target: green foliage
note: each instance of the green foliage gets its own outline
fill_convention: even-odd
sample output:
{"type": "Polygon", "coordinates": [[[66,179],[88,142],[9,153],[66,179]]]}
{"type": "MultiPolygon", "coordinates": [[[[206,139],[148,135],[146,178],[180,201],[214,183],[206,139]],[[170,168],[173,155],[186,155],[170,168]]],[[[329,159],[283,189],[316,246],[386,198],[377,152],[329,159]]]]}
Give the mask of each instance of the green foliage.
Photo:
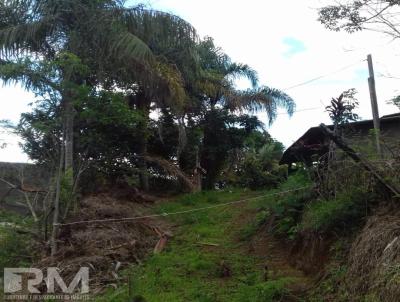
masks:
{"type": "Polygon", "coordinates": [[[150,121],[149,130],[150,132],[148,144],[148,152],[151,154],[158,155],[164,158],[171,159],[175,157],[180,151],[180,133],[179,126],[177,125],[171,112],[164,110],[163,114],[159,117],[158,121],[150,121]]]}
{"type": "Polygon", "coordinates": [[[356,225],[359,221],[368,211],[368,202],[371,201],[371,193],[364,193],[361,191],[356,189],[352,192],[340,193],[335,199],[323,200],[316,200],[308,205],[304,212],[301,227],[304,229],[322,232],[326,232],[334,230],[344,230],[356,225]]]}
{"type": "Polygon", "coordinates": [[[328,5],[319,9],[319,21],[329,29],[335,31],[344,30],[351,33],[366,29],[377,31],[387,34],[395,38],[399,38],[399,32],[397,28],[398,24],[395,16],[399,5],[400,5],[400,1],[396,0],[381,0],[377,1],[371,0],[364,0],[362,1],[356,0],[350,1],[335,1],[333,5],[328,5]]]}
{"type": "Polygon", "coordinates": [[[263,144],[259,147],[260,141],[255,141],[253,137],[257,137],[257,134],[261,135],[261,132],[253,132],[247,137],[243,160],[239,163],[237,172],[236,173],[238,178],[237,183],[241,185],[252,189],[267,188],[275,187],[287,177],[287,170],[285,166],[279,166],[279,161],[282,155],[283,150],[283,146],[281,143],[274,140],[267,135],[261,136],[263,144]]]}
{"type": "MultiPolygon", "coordinates": [[[[258,87],[257,73],[247,65],[233,62],[210,38],[199,40],[193,27],[177,16],[149,9],[142,5],[128,8],[121,1],[109,0],[75,0],[60,2],[31,0],[20,2],[6,2],[1,4],[0,25],[0,52],[4,57],[0,63],[0,77],[8,83],[19,82],[42,98],[33,113],[26,114],[18,129],[27,141],[24,148],[33,159],[42,162],[54,160],[62,146],[63,132],[73,133],[75,166],[81,165],[85,160],[112,178],[122,170],[130,178],[139,163],[142,175],[163,173],[159,167],[149,164],[145,174],[143,160],[137,157],[149,152],[170,160],[178,160],[183,170],[191,176],[198,167],[198,158],[205,171],[205,187],[209,189],[214,187],[227,163],[227,157],[237,149],[241,149],[249,128],[257,129],[257,118],[244,115],[242,110],[265,110],[271,123],[275,117],[277,108],[284,107],[291,115],[295,104],[289,96],[278,90],[266,87],[258,87]],[[235,81],[240,78],[248,78],[253,88],[243,91],[237,91],[235,81]],[[162,109],[162,118],[156,122],[149,122],[150,107],[162,109]]],[[[271,182],[269,175],[263,175],[265,182],[271,182]]]]}
{"type": "Polygon", "coordinates": [[[191,117],[199,119],[198,125],[203,129],[203,141],[199,149],[201,153],[201,166],[207,171],[204,182],[205,188],[210,189],[214,188],[216,182],[221,179],[223,181],[229,180],[230,175],[226,177],[224,169],[233,170],[237,160],[233,165],[228,162],[228,158],[233,159],[236,152],[244,148],[244,139],[257,129],[261,129],[262,125],[256,118],[242,113],[246,110],[252,112],[260,110],[267,112],[270,124],[275,119],[277,107],[286,108],[289,113],[293,113],[294,102],[289,96],[278,90],[265,87],[257,87],[258,81],[257,74],[249,66],[233,62],[220,48],[216,46],[211,38],[207,38],[199,42],[197,50],[199,55],[201,71],[192,88],[191,98],[193,102],[189,112],[191,117]],[[235,81],[239,78],[249,79],[252,89],[244,90],[238,90],[235,85],[235,81]]]}
{"type": "Polygon", "coordinates": [[[267,207],[275,217],[275,221],[276,225],[275,230],[276,234],[285,236],[289,239],[294,239],[299,229],[298,224],[300,223],[302,212],[306,203],[310,201],[313,197],[313,194],[311,188],[311,180],[306,172],[301,170],[296,173],[289,176],[288,180],[280,185],[276,191],[288,191],[300,188],[304,188],[298,191],[289,192],[282,195],[278,195],[269,200],[267,207]]]}
{"type": "Polygon", "coordinates": [[[17,235],[16,236],[15,229],[8,227],[0,227],[0,242],[2,247],[0,251],[0,269],[2,272],[5,267],[22,267],[31,265],[30,247],[29,236],[17,235]]]}
{"type": "Polygon", "coordinates": [[[359,119],[359,117],[356,113],[352,112],[358,107],[359,103],[355,97],[356,91],[355,89],[350,89],[345,91],[337,98],[332,98],[330,105],[325,108],[329,114],[330,117],[334,125],[340,125],[355,121],[359,119]]]}
{"type": "Polygon", "coordinates": [[[33,260],[32,249],[32,239],[29,235],[17,233],[19,227],[28,229],[32,226],[32,222],[27,219],[23,219],[18,215],[0,210],[0,247],[1,245],[0,254],[0,271],[2,272],[5,267],[19,267],[30,266],[33,260]]]}
{"type": "Polygon", "coordinates": [[[281,279],[273,280],[269,281],[255,285],[246,287],[243,288],[239,297],[240,297],[238,301],[249,302],[266,302],[281,301],[289,292],[286,286],[294,281],[290,278],[279,278],[281,279]]]}
{"type": "Polygon", "coordinates": [[[387,102],[388,104],[392,104],[398,108],[400,111],[400,96],[397,96],[387,102]]]}
{"type": "MultiPolygon", "coordinates": [[[[167,217],[173,223],[178,226],[174,232],[174,237],[169,240],[168,244],[162,253],[150,256],[143,264],[130,269],[125,273],[131,275],[131,282],[132,296],[141,297],[147,301],[173,302],[185,301],[275,301],[285,296],[288,291],[287,286],[292,282],[292,278],[277,278],[264,282],[263,273],[257,256],[246,253],[237,241],[238,231],[244,226],[236,221],[243,213],[245,206],[236,207],[231,206],[167,217]],[[231,269],[231,276],[222,276],[221,261],[231,269]],[[207,246],[208,242],[217,246],[207,246]]],[[[255,192],[236,189],[231,191],[208,191],[185,195],[174,201],[160,203],[157,209],[159,213],[182,211],[255,196],[255,192]]],[[[127,285],[117,290],[109,290],[103,297],[98,297],[96,301],[128,301],[127,285]]],[[[264,218],[265,213],[261,213],[256,217],[260,224],[264,218]]]]}
{"type": "Polygon", "coordinates": [[[351,297],[350,293],[346,291],[344,286],[343,286],[347,271],[347,267],[343,265],[336,265],[326,269],[326,277],[319,283],[318,287],[315,288],[308,294],[310,302],[321,302],[326,301],[326,297],[334,297],[335,301],[348,301],[351,297]]]}
{"type": "Polygon", "coordinates": [[[269,218],[271,213],[267,210],[262,210],[258,212],[253,221],[249,223],[244,226],[240,233],[240,239],[244,241],[245,240],[247,240],[251,238],[259,231],[261,226],[266,223],[267,219],[269,218]]]}
{"type": "MultiPolygon", "coordinates": [[[[131,110],[126,99],[120,93],[102,92],[98,93],[94,91],[89,92],[85,89],[86,98],[82,97],[75,100],[76,115],[75,120],[75,132],[80,134],[75,137],[74,151],[76,160],[89,164],[89,169],[85,171],[91,179],[95,178],[91,174],[97,171],[111,179],[118,177],[130,176],[132,169],[132,164],[126,159],[132,159],[135,152],[138,139],[137,134],[137,129],[143,118],[137,111],[131,110]]],[[[52,165],[55,159],[48,154],[57,155],[59,151],[62,123],[60,108],[57,100],[47,99],[37,103],[37,107],[30,113],[24,113],[16,130],[25,141],[24,150],[31,158],[42,164],[52,165]]]]}
{"type": "Polygon", "coordinates": [[[248,134],[257,131],[258,124],[253,122],[253,118],[249,116],[244,116],[238,117],[230,113],[226,110],[220,109],[215,109],[208,112],[207,113],[203,122],[204,136],[201,158],[201,165],[207,172],[205,182],[205,189],[213,189],[216,182],[220,177],[222,170],[228,164],[232,164],[228,162],[229,155],[239,149],[243,148],[248,134]]]}

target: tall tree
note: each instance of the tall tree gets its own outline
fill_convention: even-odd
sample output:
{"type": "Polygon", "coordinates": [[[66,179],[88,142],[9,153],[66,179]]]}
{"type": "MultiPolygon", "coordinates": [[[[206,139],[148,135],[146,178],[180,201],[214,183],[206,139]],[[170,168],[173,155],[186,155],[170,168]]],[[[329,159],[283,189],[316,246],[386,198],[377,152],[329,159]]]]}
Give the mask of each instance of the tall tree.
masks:
{"type": "Polygon", "coordinates": [[[341,1],[335,1],[333,5],[326,6],[319,9],[319,21],[327,27],[328,29],[336,31],[344,30],[351,33],[357,31],[365,29],[384,33],[396,39],[400,38],[400,31],[398,19],[400,0],[343,0],[341,1]]]}
{"type": "Polygon", "coordinates": [[[221,49],[215,46],[212,38],[207,38],[200,42],[198,48],[201,72],[191,91],[192,103],[188,116],[196,115],[203,130],[203,134],[201,150],[201,165],[207,172],[204,183],[206,188],[212,188],[220,172],[227,157],[226,146],[229,133],[228,129],[234,115],[241,114],[247,111],[252,112],[263,111],[267,112],[270,125],[275,120],[278,106],[284,108],[292,115],[295,106],[294,101],[282,91],[264,86],[259,87],[257,73],[247,65],[233,62],[221,49]],[[238,90],[235,85],[235,79],[244,78],[249,80],[252,87],[246,90],[238,90]]]}
{"type": "MultiPolygon", "coordinates": [[[[23,0],[21,1],[1,1],[0,6],[0,54],[3,58],[2,64],[13,64],[16,59],[26,57],[50,60],[65,52],[75,55],[82,60],[83,64],[89,67],[90,72],[84,78],[78,74],[61,69],[57,74],[63,82],[74,84],[63,85],[61,93],[62,105],[64,112],[65,152],[65,171],[73,169],[73,134],[75,86],[85,84],[93,87],[100,85],[110,88],[121,78],[116,72],[130,76],[124,88],[133,90],[136,95],[143,90],[148,96],[153,89],[162,90],[165,96],[175,97],[183,94],[180,81],[180,75],[169,62],[154,54],[152,50],[154,42],[163,37],[159,42],[168,45],[179,44],[178,41],[195,38],[195,31],[189,24],[173,15],[146,9],[141,5],[130,8],[124,7],[122,1],[112,0],[71,0],[55,1],[23,0]]],[[[146,112],[149,102],[139,102],[140,109],[146,112]]]]}

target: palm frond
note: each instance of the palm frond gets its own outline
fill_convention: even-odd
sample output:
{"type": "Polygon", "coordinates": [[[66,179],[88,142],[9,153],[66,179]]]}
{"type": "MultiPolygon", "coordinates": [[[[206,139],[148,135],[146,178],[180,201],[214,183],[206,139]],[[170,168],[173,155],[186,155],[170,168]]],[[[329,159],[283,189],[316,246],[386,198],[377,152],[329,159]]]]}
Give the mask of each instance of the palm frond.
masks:
{"type": "Polygon", "coordinates": [[[17,56],[25,51],[29,51],[34,52],[38,51],[45,42],[46,44],[46,37],[52,33],[53,27],[51,19],[47,19],[24,24],[17,25],[0,29],[0,55],[1,55],[7,58],[17,56]]]}
{"type": "Polygon", "coordinates": [[[153,54],[149,47],[138,37],[131,33],[127,32],[122,32],[117,36],[110,40],[111,53],[115,56],[123,60],[129,59],[133,59],[141,61],[150,61],[154,60],[153,54]]]}
{"type": "Polygon", "coordinates": [[[18,83],[22,83],[25,89],[37,92],[38,91],[46,91],[50,87],[53,89],[59,90],[60,88],[57,83],[52,77],[58,77],[54,72],[49,65],[30,61],[28,58],[24,60],[19,60],[15,62],[7,61],[2,61],[0,65],[0,79],[2,79],[4,85],[14,84],[18,83]]]}
{"type": "Polygon", "coordinates": [[[224,106],[231,110],[237,110],[241,111],[246,110],[251,112],[266,111],[270,126],[276,118],[278,108],[284,108],[290,116],[293,114],[295,107],[295,103],[293,99],[285,93],[280,90],[263,86],[263,87],[241,91],[233,90],[226,91],[223,98],[224,106]]]}
{"type": "Polygon", "coordinates": [[[18,0],[20,1],[1,1],[0,6],[0,55],[8,57],[14,57],[25,52],[39,52],[45,50],[49,50],[51,43],[55,41],[50,38],[57,36],[59,42],[62,37],[55,35],[55,29],[59,26],[61,6],[58,1],[18,0]]]}
{"type": "Polygon", "coordinates": [[[245,78],[249,80],[253,88],[257,87],[258,83],[258,77],[257,72],[246,64],[235,63],[231,63],[228,67],[226,72],[227,76],[233,79],[236,79],[245,78]]]}
{"type": "Polygon", "coordinates": [[[160,84],[158,85],[158,89],[157,94],[164,96],[164,100],[167,104],[166,105],[175,111],[179,111],[183,106],[183,104],[186,98],[186,93],[184,87],[184,83],[181,74],[178,69],[174,66],[164,62],[158,62],[157,67],[160,84]]]}
{"type": "Polygon", "coordinates": [[[156,40],[158,45],[159,43],[172,46],[192,44],[198,41],[198,36],[196,31],[192,25],[178,16],[172,14],[151,9],[147,9],[141,5],[131,8],[126,8],[122,9],[121,14],[122,19],[128,30],[142,39],[151,46],[156,40]]]}

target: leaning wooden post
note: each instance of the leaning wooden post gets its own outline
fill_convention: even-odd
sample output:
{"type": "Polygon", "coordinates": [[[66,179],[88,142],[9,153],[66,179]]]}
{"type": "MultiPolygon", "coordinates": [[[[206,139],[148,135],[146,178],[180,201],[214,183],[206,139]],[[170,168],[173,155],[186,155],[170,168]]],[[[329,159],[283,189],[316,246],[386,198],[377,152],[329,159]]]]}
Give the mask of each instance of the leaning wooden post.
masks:
{"type": "Polygon", "coordinates": [[[379,173],[375,167],[367,160],[363,158],[354,150],[350,147],[338,136],[325,125],[321,123],[320,127],[324,135],[328,137],[340,148],[350,157],[356,162],[360,163],[363,167],[373,175],[377,180],[380,183],[390,191],[396,197],[400,196],[400,190],[396,186],[392,184],[382,176],[379,173]]]}
{"type": "Polygon", "coordinates": [[[380,143],[380,123],[378,106],[377,102],[377,98],[375,81],[373,65],[372,60],[372,56],[369,54],[367,57],[369,76],[368,80],[370,96],[372,112],[374,128],[375,132],[376,145],[378,156],[382,156],[381,148],[380,143]]]}

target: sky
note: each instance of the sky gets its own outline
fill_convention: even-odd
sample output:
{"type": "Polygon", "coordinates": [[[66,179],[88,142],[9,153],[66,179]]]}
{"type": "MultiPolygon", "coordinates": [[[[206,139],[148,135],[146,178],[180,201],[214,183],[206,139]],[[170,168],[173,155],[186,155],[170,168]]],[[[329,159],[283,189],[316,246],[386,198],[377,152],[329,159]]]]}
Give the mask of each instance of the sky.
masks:
{"type": "MultiPolygon", "coordinates": [[[[248,64],[258,72],[261,84],[280,89],[289,94],[296,102],[297,110],[291,118],[281,108],[278,117],[272,126],[266,126],[271,135],[288,147],[309,128],[324,123],[329,123],[329,118],[324,109],[332,97],[337,97],[345,90],[355,87],[360,104],[357,111],[362,119],[371,119],[371,111],[368,84],[367,54],[371,54],[374,62],[378,103],[380,116],[396,112],[396,107],[385,103],[394,96],[400,94],[400,43],[392,40],[383,34],[365,31],[354,34],[327,31],[317,20],[317,8],[333,1],[311,0],[286,0],[272,1],[250,0],[153,0],[146,2],[154,8],[176,14],[191,23],[202,37],[209,36],[213,37],[216,45],[220,46],[234,61],[248,64]],[[303,84],[315,78],[320,79],[303,84]]],[[[7,119],[16,122],[22,112],[30,110],[29,104],[34,97],[20,87],[0,87],[0,120],[7,119]]],[[[28,158],[18,147],[18,138],[0,132],[0,147],[3,141],[8,143],[6,148],[0,149],[0,161],[27,162],[28,158]]],[[[267,124],[267,117],[265,113],[258,113],[259,118],[267,124]]],[[[237,86],[244,88],[249,84],[242,80],[237,86]]]]}

